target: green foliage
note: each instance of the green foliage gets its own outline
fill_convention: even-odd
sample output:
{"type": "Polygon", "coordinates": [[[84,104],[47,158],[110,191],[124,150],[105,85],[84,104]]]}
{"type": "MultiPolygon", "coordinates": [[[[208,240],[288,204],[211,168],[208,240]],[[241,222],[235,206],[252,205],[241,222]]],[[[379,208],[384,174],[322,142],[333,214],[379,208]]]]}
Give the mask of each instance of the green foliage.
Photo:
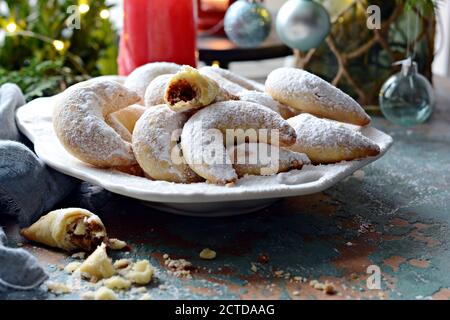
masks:
{"type": "Polygon", "coordinates": [[[81,29],[73,29],[69,27],[71,13],[68,13],[68,8],[79,2],[76,0],[0,0],[0,7],[6,4],[8,12],[0,12],[0,28],[4,28],[13,20],[18,26],[18,32],[14,34],[8,34],[0,45],[0,84],[7,82],[16,82],[27,95],[28,99],[56,93],[68,86],[83,79],[93,76],[117,73],[117,45],[118,39],[116,31],[108,19],[101,19],[99,15],[100,11],[108,8],[105,0],[89,0],[90,11],[81,15],[81,29]],[[64,42],[65,48],[61,51],[56,50],[52,44],[52,40],[59,40],[64,42]]]}

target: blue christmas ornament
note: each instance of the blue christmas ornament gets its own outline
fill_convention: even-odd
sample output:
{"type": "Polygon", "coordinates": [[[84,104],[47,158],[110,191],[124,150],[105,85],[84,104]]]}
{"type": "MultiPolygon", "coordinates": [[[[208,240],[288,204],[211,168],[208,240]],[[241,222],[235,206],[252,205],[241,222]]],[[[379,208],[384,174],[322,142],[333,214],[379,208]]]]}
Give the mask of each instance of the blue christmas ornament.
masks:
{"type": "Polygon", "coordinates": [[[281,41],[290,47],[304,52],[317,47],[323,42],[330,32],[331,28],[331,23],[330,16],[326,9],[320,4],[311,0],[289,0],[280,8],[276,21],[276,29],[281,41]]]}
{"type": "Polygon", "coordinates": [[[227,11],[224,21],[224,28],[228,38],[240,47],[255,47],[257,46],[267,39],[270,33],[272,24],[272,18],[270,12],[261,4],[256,1],[257,0],[249,1],[239,0],[231,5],[227,11]]]}
{"type": "Polygon", "coordinates": [[[435,107],[436,102],[434,92],[432,86],[427,78],[418,73],[417,64],[409,58],[406,60],[402,61],[402,68],[401,72],[393,76],[386,81],[381,90],[379,99],[381,110],[384,116],[393,123],[407,127],[423,123],[430,117],[435,107]]]}

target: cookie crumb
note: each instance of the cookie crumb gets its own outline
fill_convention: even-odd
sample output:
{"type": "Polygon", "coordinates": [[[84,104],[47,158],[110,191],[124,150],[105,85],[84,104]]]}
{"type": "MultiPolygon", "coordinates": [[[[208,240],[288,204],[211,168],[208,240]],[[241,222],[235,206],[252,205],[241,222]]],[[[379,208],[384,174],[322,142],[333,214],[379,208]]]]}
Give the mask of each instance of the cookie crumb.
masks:
{"type": "Polygon", "coordinates": [[[333,295],[333,294],[337,293],[337,292],[333,283],[328,282],[322,283],[316,280],[312,280],[311,282],[310,280],[310,286],[317,290],[323,291],[325,293],[329,295],[333,295]]]}
{"type": "Polygon", "coordinates": [[[336,290],[334,285],[331,283],[326,283],[324,286],[324,292],[329,295],[333,295],[336,294],[336,290]]]}
{"type": "Polygon", "coordinates": [[[139,300],[152,300],[152,298],[150,294],[146,293],[145,294],[141,296],[139,300]]]}
{"type": "Polygon", "coordinates": [[[70,256],[74,259],[78,259],[82,260],[85,259],[86,253],[84,252],[77,252],[79,253],[75,253],[70,256]]]}
{"type": "Polygon", "coordinates": [[[67,273],[71,274],[75,272],[79,267],[82,264],[79,262],[73,262],[69,263],[69,264],[65,266],[64,271],[67,273]]]}
{"type": "Polygon", "coordinates": [[[365,177],[365,172],[362,170],[358,170],[353,173],[353,177],[359,181],[363,181],[365,177]]]}
{"type": "Polygon", "coordinates": [[[105,280],[104,281],[104,285],[108,288],[114,290],[128,290],[131,286],[131,281],[128,280],[120,276],[114,276],[110,278],[105,280]]]}
{"type": "Polygon", "coordinates": [[[184,259],[171,259],[169,256],[165,261],[164,263],[169,269],[168,273],[176,277],[181,278],[186,277],[184,278],[190,279],[192,278],[191,274],[192,264],[188,261],[184,259]]]}
{"type": "Polygon", "coordinates": [[[94,300],[116,300],[118,299],[115,293],[110,289],[106,287],[101,287],[96,291],[94,296],[94,300]]]}
{"type": "Polygon", "coordinates": [[[81,293],[80,298],[83,300],[94,300],[95,298],[95,292],[91,291],[87,291],[89,292],[85,292],[81,293]]]}
{"type": "Polygon", "coordinates": [[[126,246],[127,248],[127,243],[124,241],[118,239],[112,238],[110,239],[108,239],[108,248],[112,249],[113,250],[123,250],[126,246]]]}
{"type": "Polygon", "coordinates": [[[71,288],[65,284],[63,283],[50,281],[46,283],[48,291],[49,291],[57,295],[63,294],[67,294],[72,292],[71,288]]]}
{"type": "Polygon", "coordinates": [[[216,258],[217,254],[215,251],[208,248],[206,248],[202,250],[199,255],[201,259],[208,260],[212,260],[216,258]]]}
{"type": "Polygon", "coordinates": [[[121,260],[116,260],[113,265],[115,269],[125,269],[131,265],[133,263],[130,260],[126,259],[119,259],[121,260]]]}

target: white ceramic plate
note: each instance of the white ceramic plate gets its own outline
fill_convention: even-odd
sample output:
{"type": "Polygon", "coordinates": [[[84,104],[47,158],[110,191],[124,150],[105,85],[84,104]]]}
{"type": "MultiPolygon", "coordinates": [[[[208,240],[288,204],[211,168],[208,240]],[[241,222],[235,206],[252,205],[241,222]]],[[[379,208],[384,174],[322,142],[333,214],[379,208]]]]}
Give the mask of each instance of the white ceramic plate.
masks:
{"type": "Polygon", "coordinates": [[[37,155],[49,166],[63,173],[103,187],[111,192],[141,200],[147,204],[162,210],[180,214],[202,216],[221,216],[245,213],[261,209],[279,199],[294,196],[306,195],[320,192],[332,186],[361,168],[383,156],[392,144],[393,140],[390,136],[373,128],[361,128],[361,132],[379,145],[382,153],[377,157],[325,166],[305,166],[301,171],[297,170],[268,177],[251,176],[239,180],[235,187],[218,186],[204,183],[190,184],[178,184],[161,181],[154,181],[129,175],[113,170],[99,169],[81,162],[69,154],[58,141],[52,126],[52,112],[56,97],[37,99],[19,109],[16,116],[19,128],[34,144],[37,155]]]}

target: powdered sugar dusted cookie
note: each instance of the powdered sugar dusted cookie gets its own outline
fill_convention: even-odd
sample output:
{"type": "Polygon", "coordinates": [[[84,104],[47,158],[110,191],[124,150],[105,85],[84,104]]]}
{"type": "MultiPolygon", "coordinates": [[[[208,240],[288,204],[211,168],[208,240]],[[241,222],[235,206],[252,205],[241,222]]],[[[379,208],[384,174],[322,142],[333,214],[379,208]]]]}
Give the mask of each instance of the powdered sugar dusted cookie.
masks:
{"type": "Polygon", "coordinates": [[[111,127],[105,122],[105,118],[110,114],[125,108],[139,101],[139,96],[118,83],[111,81],[103,81],[90,84],[72,89],[62,95],[56,104],[53,116],[53,124],[58,138],[67,151],[82,161],[100,167],[123,167],[135,165],[136,161],[130,143],[126,141],[111,127]]]}
{"type": "Polygon", "coordinates": [[[133,135],[133,149],[137,160],[145,173],[153,179],[179,183],[191,183],[203,181],[186,163],[180,152],[178,141],[183,127],[190,115],[186,113],[174,112],[165,105],[160,105],[148,109],[137,123],[133,135]]]}
{"type": "Polygon", "coordinates": [[[244,77],[225,69],[214,67],[210,67],[209,66],[201,68],[201,70],[213,72],[230,81],[248,90],[260,91],[263,92],[264,90],[264,85],[253,80],[244,77]]]}
{"type": "Polygon", "coordinates": [[[348,161],[373,156],[377,156],[380,152],[379,146],[359,132],[350,128],[346,125],[330,120],[317,118],[309,114],[301,114],[301,115],[288,119],[288,123],[294,128],[297,134],[297,140],[295,144],[289,147],[290,150],[306,154],[314,164],[324,164],[335,163],[346,160],[348,161]]]}
{"type": "Polygon", "coordinates": [[[152,81],[157,77],[164,74],[175,74],[179,70],[181,66],[174,63],[162,62],[157,62],[144,65],[134,70],[126,79],[124,83],[125,87],[138,93],[141,98],[142,104],[144,99],[146,90],[152,81]]]}
{"type": "Polygon", "coordinates": [[[301,69],[291,68],[279,68],[270,73],[266,82],[266,91],[276,100],[286,105],[304,112],[310,113],[321,117],[363,126],[369,124],[371,119],[357,102],[351,97],[321,78],[301,69]]]}
{"type": "Polygon", "coordinates": [[[302,169],[303,165],[310,164],[310,161],[306,155],[275,146],[266,144],[261,142],[259,143],[244,143],[227,149],[233,160],[233,166],[240,178],[249,175],[257,175],[268,176],[283,172],[302,169]]]}
{"type": "Polygon", "coordinates": [[[268,108],[254,103],[241,101],[228,101],[216,103],[199,111],[186,122],[181,137],[181,144],[184,157],[191,168],[199,175],[211,182],[219,184],[224,184],[235,181],[238,177],[234,169],[229,155],[224,145],[226,140],[227,144],[234,143],[235,134],[242,137],[247,134],[254,134],[251,142],[260,142],[263,137],[267,143],[284,146],[292,145],[296,140],[296,135],[294,129],[279,115],[268,108]],[[272,139],[272,133],[277,132],[276,140],[272,139]],[[229,141],[229,134],[233,134],[233,140],[229,141]]]}
{"type": "Polygon", "coordinates": [[[167,85],[170,80],[175,74],[165,74],[157,77],[153,80],[147,88],[145,94],[144,100],[144,104],[147,108],[160,105],[165,104],[164,97],[167,85]]]}

